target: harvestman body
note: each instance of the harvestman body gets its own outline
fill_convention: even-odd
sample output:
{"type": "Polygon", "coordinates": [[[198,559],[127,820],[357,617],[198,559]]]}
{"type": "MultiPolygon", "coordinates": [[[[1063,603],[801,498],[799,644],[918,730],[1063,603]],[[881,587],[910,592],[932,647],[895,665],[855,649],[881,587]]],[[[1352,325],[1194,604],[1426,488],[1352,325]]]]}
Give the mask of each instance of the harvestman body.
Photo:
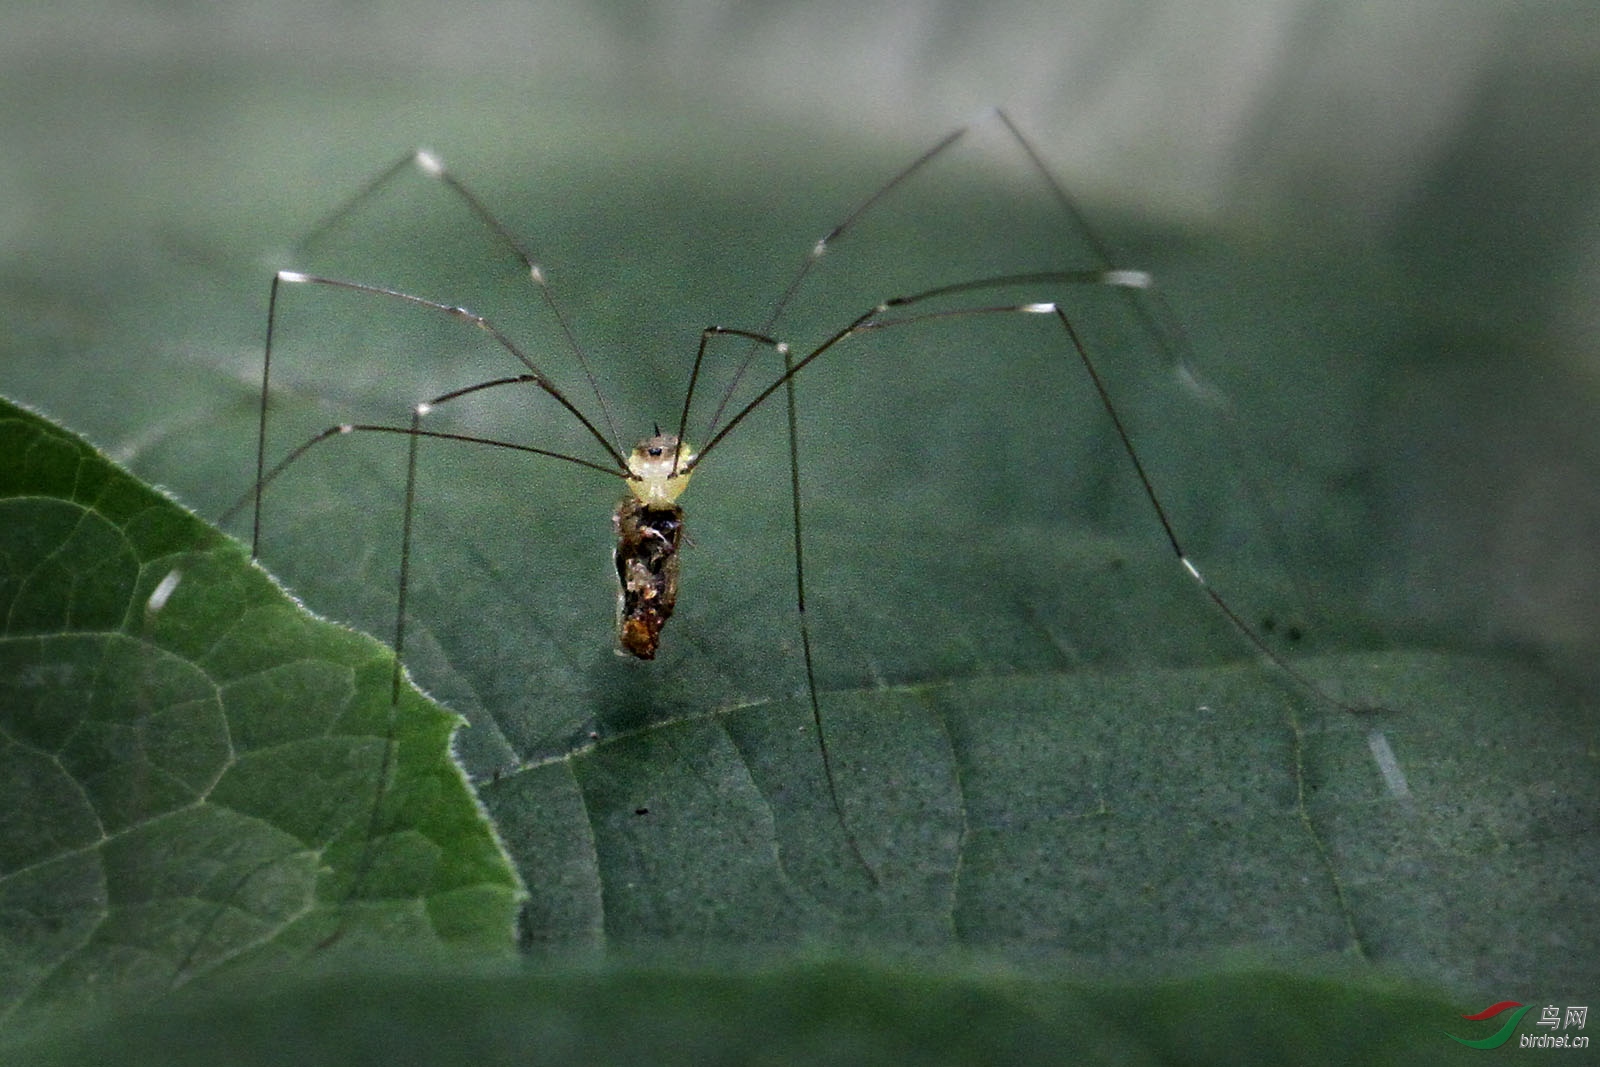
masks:
{"type": "MultiPolygon", "coordinates": [[[[406,634],[406,606],[419,440],[450,440],[549,457],[624,479],[628,492],[612,517],[618,541],[614,557],[618,583],[618,652],[653,660],[676,602],[685,513],[677,501],[694,471],[736,427],[782,388],[789,406],[797,620],[810,706],[832,807],[857,862],[875,884],[878,878],[857,845],[840,800],[824,721],[806,614],[804,562],[799,550],[802,515],[793,422],[795,376],[825,353],[855,336],[932,319],[1020,314],[1055,318],[1069,350],[1084,370],[1177,560],[1195,583],[1247,642],[1306,690],[1334,708],[1341,706],[1280,656],[1206,580],[1181,543],[1095,365],[1068,314],[1054,301],[967,305],[926,311],[932,301],[1020,287],[1109,286],[1130,293],[1141,321],[1166,346],[1187,344],[1145,272],[1113,268],[1109,253],[1031,145],[1002,112],[993,117],[1025,155],[1061,209],[1085,235],[1100,265],[1091,269],[981,277],[886,299],[861,313],[798,356],[769,334],[815,263],[883,197],[911,178],[968,132],[958,128],[899,172],[815,243],[760,331],[717,326],[703,329],[676,433],[654,432],[624,457],[599,388],[594,390],[610,434],[602,432],[529,357],[522,348],[487,319],[464,308],[370,284],[291,271],[278,271],[271,284],[262,381],[256,480],[247,502],[254,507],[252,552],[259,548],[263,490],[302,456],[326,440],[359,432],[406,436],[410,444],[395,625],[393,691],[398,701],[406,634]],[[310,285],[352,291],[435,311],[478,327],[524,368],[522,372],[457,389],[415,405],[409,425],[339,424],[306,440],[269,469],[266,459],[266,430],[278,296],[287,285],[310,285]],[[518,443],[422,428],[423,419],[441,405],[471,394],[529,384],[556,400],[606,452],[609,464],[518,443]],[[729,336],[749,342],[751,351],[733,377],[737,384],[759,349],[770,349],[783,357],[785,370],[724,421],[721,416],[734,389],[726,391],[698,454],[684,440],[690,407],[710,341],[729,336]]],[[[593,387],[595,380],[540,267],[497,217],[431,154],[419,151],[396,162],[314,229],[313,237],[330,227],[411,165],[449,188],[521,262],[593,387]]]]}
{"type": "MultiPolygon", "coordinates": [[[[684,533],[684,512],[675,499],[686,488],[689,473],[675,473],[681,451],[679,439],[659,433],[639,443],[629,457],[631,495],[618,504],[613,519],[617,540],[614,558],[619,583],[618,638],[620,649],[642,660],[654,659],[662,630],[676,604],[680,546],[684,533]]],[[[692,464],[693,454],[681,456],[682,463],[692,464]]]]}

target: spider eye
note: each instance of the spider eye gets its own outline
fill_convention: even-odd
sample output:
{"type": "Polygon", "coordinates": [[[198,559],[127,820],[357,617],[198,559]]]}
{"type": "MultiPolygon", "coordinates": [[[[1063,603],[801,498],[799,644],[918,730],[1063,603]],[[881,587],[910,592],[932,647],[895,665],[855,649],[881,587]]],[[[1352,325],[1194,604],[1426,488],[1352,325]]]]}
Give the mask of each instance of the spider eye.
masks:
{"type": "Polygon", "coordinates": [[[652,457],[660,457],[663,453],[664,450],[659,446],[655,446],[648,449],[648,454],[652,457]]]}

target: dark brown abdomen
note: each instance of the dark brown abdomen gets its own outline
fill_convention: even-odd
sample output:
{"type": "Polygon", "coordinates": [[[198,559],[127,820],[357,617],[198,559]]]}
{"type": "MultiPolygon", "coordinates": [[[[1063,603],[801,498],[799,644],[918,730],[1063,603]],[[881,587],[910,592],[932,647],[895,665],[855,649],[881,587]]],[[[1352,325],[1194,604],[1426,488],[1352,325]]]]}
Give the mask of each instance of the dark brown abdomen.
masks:
{"type": "Polygon", "coordinates": [[[676,504],[648,505],[631,496],[620,503],[613,518],[618,540],[614,558],[620,586],[619,643],[624,650],[641,659],[654,659],[662,628],[673,612],[677,593],[678,551],[683,533],[684,512],[676,504]]]}

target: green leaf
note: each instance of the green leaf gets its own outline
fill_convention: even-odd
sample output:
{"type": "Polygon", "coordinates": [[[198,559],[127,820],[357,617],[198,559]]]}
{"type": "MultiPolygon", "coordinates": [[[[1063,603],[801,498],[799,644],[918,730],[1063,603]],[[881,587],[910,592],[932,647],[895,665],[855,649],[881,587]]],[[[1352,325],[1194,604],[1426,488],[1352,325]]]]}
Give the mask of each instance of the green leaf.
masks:
{"type": "Polygon", "coordinates": [[[369,638],[308,615],[247,560],[240,547],[116,467],[82,441],[21,408],[0,401],[0,811],[0,955],[6,962],[0,1009],[9,1018],[29,1008],[163,992],[245,959],[296,958],[333,938],[404,945],[507,946],[517,884],[447,749],[458,719],[407,688],[391,712],[391,655],[369,638]]]}
{"type": "MultiPolygon", "coordinates": [[[[1406,443],[1373,410],[1404,376],[1418,323],[1362,264],[1184,238],[1169,225],[1111,217],[1124,260],[1167,279],[1196,336],[1202,391],[1181,381],[1113,292],[1068,294],[1185,541],[1209,576],[1297,667],[1362,715],[1328,706],[1261,667],[1175,563],[1081,374],[1042,315],[949,322],[858,338],[802,375],[808,609],[845,824],[833,812],[799,664],[783,409],[769,404],[695,475],[683,599],[653,665],[613,655],[608,524],[620,487],[597,473],[431,441],[422,451],[406,662],[427,690],[469,721],[456,747],[531,893],[521,927],[530,948],[659,959],[782,960],[818,945],[928,960],[971,951],[1022,968],[1210,970],[1235,955],[1301,972],[1348,958],[1499,996],[1510,986],[1583,990],[1593,983],[1596,777],[1592,710],[1536,665],[1460,631],[1427,632],[1416,622],[1390,522],[1406,443]]],[[[227,251],[293,239],[413,138],[430,141],[536,250],[627,438],[675,419],[699,329],[713,322],[755,329],[815,239],[916,151],[777,134],[651,133],[653,116],[509,139],[474,110],[380,146],[360,127],[307,181],[272,176],[305,201],[253,216],[258,197],[194,235],[205,255],[143,271],[94,322],[116,341],[51,338],[122,390],[161,376],[131,404],[87,403],[70,374],[26,348],[33,389],[134,456],[142,473],[217,516],[251,484],[267,268],[230,261],[227,251]]],[[[519,366],[461,323],[350,294],[298,287],[284,296],[271,408],[271,456],[340,421],[406,422],[414,402],[519,366]]],[[[1085,254],[1028,183],[995,178],[984,156],[930,187],[893,197],[886,215],[833,250],[780,332],[801,351],[887,295],[1085,254]]],[[[352,434],[320,447],[268,492],[263,557],[309,605],[386,638],[394,632],[404,441],[352,434]]],[[[291,265],[388,285],[489,313],[591,415],[598,408],[568,345],[525,278],[439,187],[414,179],[291,265]]],[[[594,453],[593,441],[547,400],[504,392],[436,413],[434,427],[594,453]]],[[[716,353],[722,384],[743,350],[716,353]]],[[[766,355],[746,389],[776,373],[766,355]]]]}
{"type": "MultiPolygon", "coordinates": [[[[1346,319],[1319,304],[1327,278],[1271,259],[1229,262],[1220,249],[1185,249],[1127,224],[1120,243],[1161,257],[1183,279],[1191,255],[1211,269],[1196,315],[1227,342],[1200,348],[1197,370],[1235,409],[1179,380],[1115,292],[1065,293],[1190,552],[1249,621],[1275,621],[1274,647],[1360,714],[1325,705],[1263,667],[1179,568],[1060,333],[1044,317],[994,316],[856,337],[798,380],[806,501],[808,615],[845,825],[833,810],[799,666],[783,409],[765,407],[695,474],[682,598],[658,661],[641,665],[613,654],[607,518],[620,488],[592,471],[431,441],[421,451],[407,662],[430,691],[470,720],[458,747],[531,893],[522,931],[538,948],[784,951],[815,943],[1148,964],[1239,951],[1304,961],[1347,954],[1475,988],[1582,978],[1590,962],[1541,945],[1586,943],[1598,789],[1589,712],[1558,683],[1461,635],[1415,636],[1375,611],[1390,580],[1357,375],[1314,354],[1386,349],[1407,329],[1404,318],[1346,319]],[[1540,894],[1520,890],[1526,864],[1540,869],[1540,894]]],[[[854,184],[808,172],[749,188],[737,153],[708,193],[708,152],[635,164],[637,187],[611,179],[604,219],[527,213],[542,194],[489,167],[469,173],[534,243],[625,433],[676,418],[680,375],[703,324],[756,325],[816,235],[904,160],[860,163],[854,184]],[[719,254],[736,230],[741,254],[719,254]]],[[[832,250],[782,325],[800,353],[886,293],[1082,255],[1024,174],[997,181],[985,156],[908,187],[832,250]]],[[[508,356],[451,321],[349,294],[299,288],[281,295],[271,456],[344,418],[404,423],[410,401],[507,371],[508,356]]],[[[264,557],[309,601],[382,635],[393,631],[404,442],[357,435],[335,439],[268,492],[264,557]]],[[[306,253],[303,265],[467,303],[507,327],[591,414],[597,407],[558,329],[458,203],[417,178],[306,253]]],[[[430,425],[596,455],[584,432],[545,398],[510,393],[432,415],[430,425]]],[[[243,404],[227,431],[249,442],[253,415],[243,404]]],[[[721,382],[744,352],[717,352],[721,382]]]]}

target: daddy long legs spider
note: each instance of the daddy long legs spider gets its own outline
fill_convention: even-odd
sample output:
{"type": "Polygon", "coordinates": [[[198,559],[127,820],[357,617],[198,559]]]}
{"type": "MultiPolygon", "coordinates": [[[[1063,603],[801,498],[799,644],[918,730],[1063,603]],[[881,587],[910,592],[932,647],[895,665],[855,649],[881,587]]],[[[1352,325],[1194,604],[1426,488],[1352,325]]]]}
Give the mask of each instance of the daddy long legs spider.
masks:
{"type": "MultiPolygon", "coordinates": [[[[280,270],[271,281],[251,538],[271,562],[276,531],[293,525],[317,559],[283,562],[308,601],[343,585],[358,589],[354,619],[385,634],[423,685],[471,720],[457,744],[487,802],[588,820],[592,848],[627,866],[629,819],[661,826],[676,808],[639,783],[617,788],[609,772],[572,769],[584,753],[654,745],[655,767],[683,755],[714,820],[827,900],[895,885],[916,849],[947,849],[950,830],[917,835],[951,814],[920,797],[916,775],[884,768],[869,735],[905,728],[905,712],[874,710],[873,699],[948,678],[1191,664],[1218,655],[1263,654],[1302,695],[1339,707],[1281,651],[1297,629],[1272,622],[1296,608],[1281,579],[1261,576],[1249,522],[1192,471],[1234,471],[1239,462],[1223,397],[1206,383],[1149,273],[1121,265],[1012,121],[998,113],[938,141],[819,228],[764,200],[762,185],[732,187],[782,228],[814,227],[734,293],[722,276],[681,301],[690,320],[652,312],[659,282],[639,267],[676,247],[696,267],[728,254],[721,220],[689,216],[661,250],[624,249],[586,301],[571,283],[586,264],[554,263],[431,152],[407,154],[313,228],[312,251],[367,223],[399,184],[437,190],[481,255],[516,263],[519,300],[490,294],[491,311],[412,278],[375,280],[345,268],[280,270]],[[286,418],[281,365],[295,351],[316,371],[316,402],[286,418]],[[625,325],[622,358],[586,337],[584,310],[597,301],[625,325]],[[714,729],[722,755],[686,754],[661,726],[714,729]],[[736,826],[730,772],[771,825],[736,826]],[[305,476],[331,478],[305,509],[276,498],[305,476]],[[386,392],[389,414],[349,414],[344,393],[386,392]],[[675,387],[659,350],[682,343],[694,355],[675,387]],[[351,542],[338,542],[334,510],[361,517],[351,542]],[[426,365],[403,383],[387,373],[420,352],[426,365]],[[807,843],[798,829],[827,823],[834,831],[807,843]],[[350,372],[346,348],[376,353],[350,372]],[[645,412],[628,439],[618,414],[645,412]],[[744,711],[784,708],[760,724],[744,711]],[[621,544],[608,564],[606,525],[621,544]],[[622,293],[621,269],[644,290],[622,293]],[[680,571],[675,614],[667,585],[680,571]]],[[[936,715],[906,731],[921,752],[947,745],[936,715]]],[[[531,850],[517,856],[531,886],[563,865],[531,850]]],[[[640,879],[683,880],[656,862],[640,879]]],[[[433,247],[423,275],[455,251],[433,247]]]]}

